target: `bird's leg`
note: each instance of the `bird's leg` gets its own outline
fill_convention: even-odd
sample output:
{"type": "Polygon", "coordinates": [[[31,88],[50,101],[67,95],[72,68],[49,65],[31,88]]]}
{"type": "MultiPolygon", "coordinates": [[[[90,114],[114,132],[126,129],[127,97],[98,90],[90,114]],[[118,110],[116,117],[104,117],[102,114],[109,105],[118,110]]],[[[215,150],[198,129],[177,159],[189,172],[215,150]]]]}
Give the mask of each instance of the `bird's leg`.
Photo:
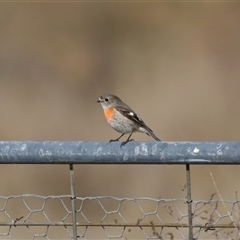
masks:
{"type": "Polygon", "coordinates": [[[108,142],[112,142],[119,141],[120,138],[126,134],[122,134],[119,138],[115,139],[112,139],[108,142]]]}
{"type": "Polygon", "coordinates": [[[131,137],[133,133],[131,133],[127,139],[127,140],[121,143],[120,147],[124,146],[125,144],[129,142],[134,140],[135,139],[130,139],[130,137],[131,137]]]}

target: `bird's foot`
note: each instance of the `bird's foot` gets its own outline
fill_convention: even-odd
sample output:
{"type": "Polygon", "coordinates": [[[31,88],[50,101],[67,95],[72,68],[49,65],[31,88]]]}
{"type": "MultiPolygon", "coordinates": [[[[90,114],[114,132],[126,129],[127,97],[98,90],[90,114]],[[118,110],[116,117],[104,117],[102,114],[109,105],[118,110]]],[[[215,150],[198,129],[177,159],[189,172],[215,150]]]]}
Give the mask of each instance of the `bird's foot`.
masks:
{"type": "Polygon", "coordinates": [[[134,141],[134,139],[128,139],[130,140],[123,141],[120,146],[120,147],[124,146],[129,142],[134,141]]]}

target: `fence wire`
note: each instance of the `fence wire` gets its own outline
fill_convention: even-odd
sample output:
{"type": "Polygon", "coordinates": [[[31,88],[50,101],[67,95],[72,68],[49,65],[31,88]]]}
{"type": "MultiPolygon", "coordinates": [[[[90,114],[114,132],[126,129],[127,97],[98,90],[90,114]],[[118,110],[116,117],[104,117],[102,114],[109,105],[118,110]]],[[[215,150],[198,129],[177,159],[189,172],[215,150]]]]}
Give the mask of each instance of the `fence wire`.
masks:
{"type": "MultiPolygon", "coordinates": [[[[137,198],[119,198],[111,196],[99,196],[95,197],[75,197],[77,237],[79,239],[188,239],[188,218],[186,198],[173,199],[137,198]]],[[[73,239],[72,202],[72,195],[47,196],[43,196],[32,194],[25,194],[23,195],[0,196],[0,239],[73,239]],[[17,212],[16,208],[22,209],[17,212]]],[[[231,201],[223,200],[225,201],[214,200],[214,194],[207,200],[192,201],[193,231],[193,235],[195,239],[240,239],[239,224],[240,200],[231,201]]]]}
{"type": "Polygon", "coordinates": [[[177,239],[195,240],[199,239],[240,239],[239,224],[240,203],[236,192],[236,199],[232,201],[223,200],[216,194],[211,195],[208,200],[192,200],[191,191],[190,164],[240,164],[240,142],[150,142],[144,143],[132,142],[121,148],[119,143],[95,142],[0,142],[0,164],[69,164],[70,178],[70,195],[58,195],[44,196],[32,194],[27,194],[7,196],[0,196],[0,239],[108,239],[168,239],[172,240],[177,239]],[[110,196],[81,197],[75,195],[74,172],[73,164],[181,164],[186,166],[186,197],[173,199],[144,197],[138,198],[121,198],[110,196]]]}

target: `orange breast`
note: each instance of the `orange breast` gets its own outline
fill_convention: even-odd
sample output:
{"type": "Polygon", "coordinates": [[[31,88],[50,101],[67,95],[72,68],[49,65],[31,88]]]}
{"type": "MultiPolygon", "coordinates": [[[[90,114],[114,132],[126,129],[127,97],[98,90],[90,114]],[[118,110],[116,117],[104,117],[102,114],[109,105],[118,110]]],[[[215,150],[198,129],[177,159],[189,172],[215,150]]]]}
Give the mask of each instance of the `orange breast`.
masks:
{"type": "Polygon", "coordinates": [[[104,114],[107,120],[107,121],[111,120],[113,113],[113,108],[109,108],[104,110],[104,114]]]}

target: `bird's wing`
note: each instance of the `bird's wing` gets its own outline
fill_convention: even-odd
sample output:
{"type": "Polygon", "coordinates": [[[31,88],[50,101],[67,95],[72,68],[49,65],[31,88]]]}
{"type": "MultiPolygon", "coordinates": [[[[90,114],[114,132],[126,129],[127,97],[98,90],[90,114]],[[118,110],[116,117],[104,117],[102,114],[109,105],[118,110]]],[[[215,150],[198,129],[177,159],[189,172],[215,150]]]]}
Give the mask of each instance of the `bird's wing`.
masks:
{"type": "Polygon", "coordinates": [[[116,107],[116,110],[123,114],[125,117],[133,121],[138,124],[142,127],[146,128],[152,132],[152,131],[144,122],[138,114],[137,114],[129,108],[130,109],[128,109],[121,107],[116,107]]]}

